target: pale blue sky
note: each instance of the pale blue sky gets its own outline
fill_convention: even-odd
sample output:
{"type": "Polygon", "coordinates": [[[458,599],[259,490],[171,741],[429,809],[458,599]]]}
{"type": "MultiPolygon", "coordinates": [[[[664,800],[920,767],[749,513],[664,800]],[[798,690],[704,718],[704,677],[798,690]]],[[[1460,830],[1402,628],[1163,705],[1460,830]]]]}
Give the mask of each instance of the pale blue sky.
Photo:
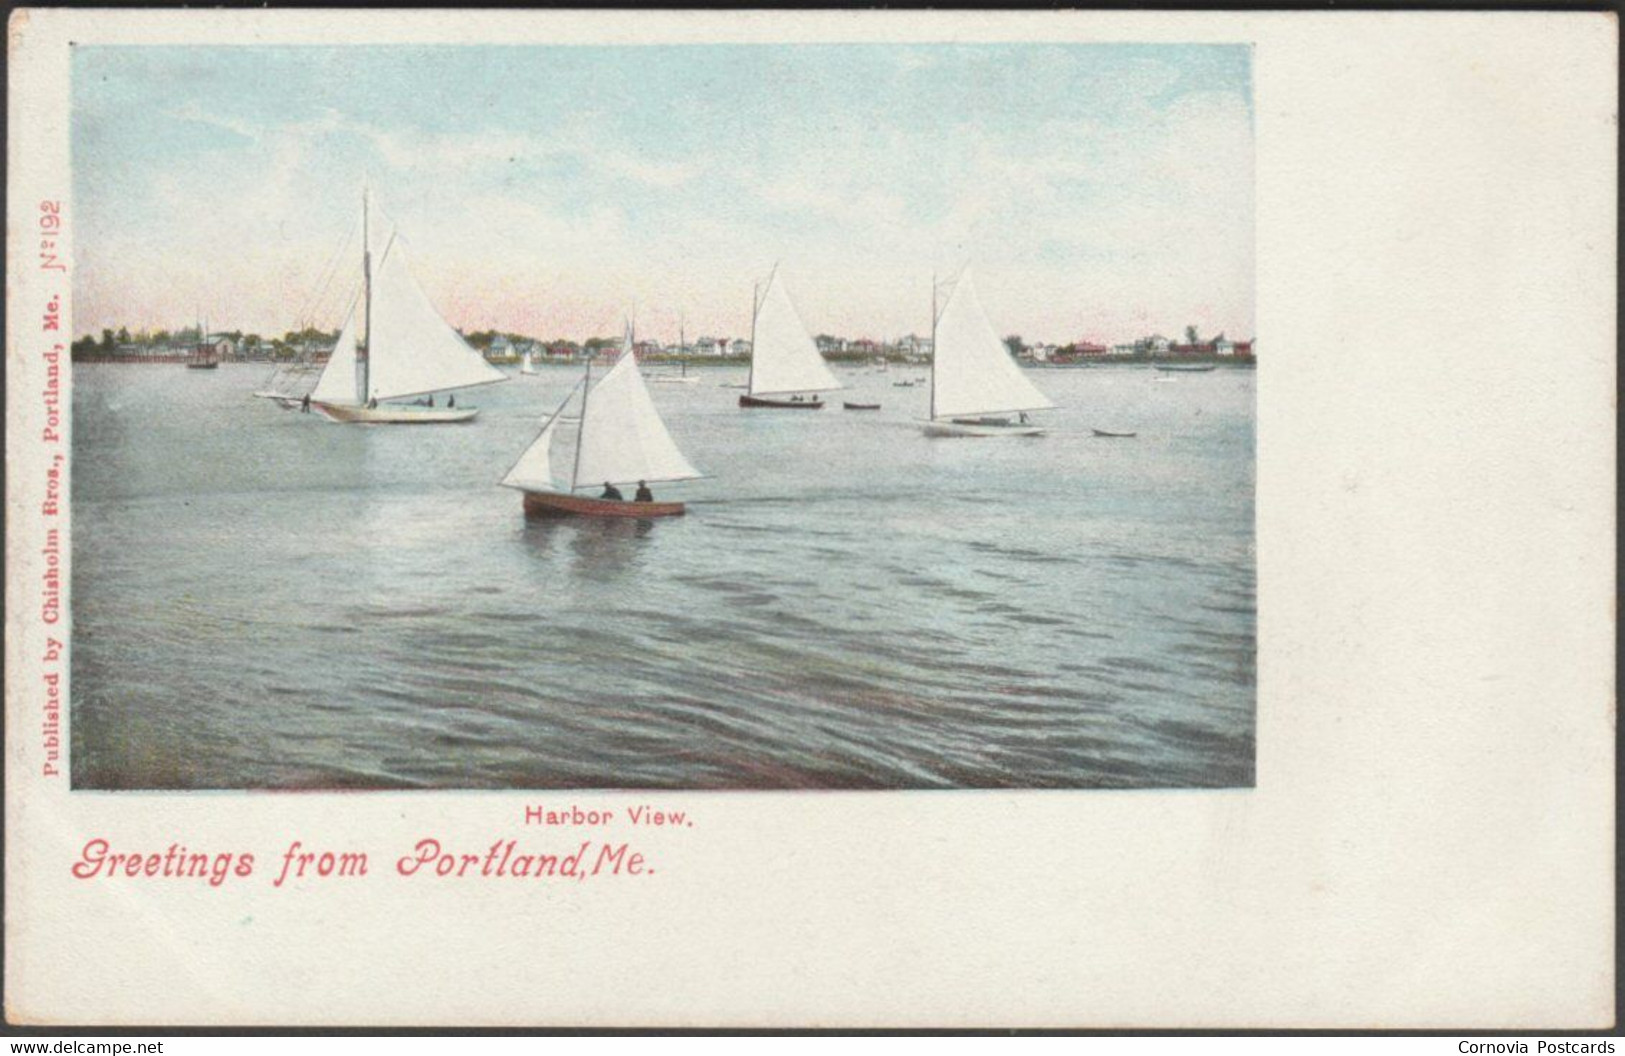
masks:
{"type": "Polygon", "coordinates": [[[608,331],[635,299],[642,331],[672,339],[682,311],[691,336],[747,329],[751,282],[779,260],[809,329],[880,338],[929,329],[929,276],[971,263],[996,328],[1053,341],[1177,332],[1187,324],[1249,337],[1253,326],[1253,148],[1249,49],[1241,46],[883,45],[572,47],[92,47],[75,52],[73,132],[80,332],[110,325],[180,326],[201,309],[213,321],[272,333],[336,311],[337,287],[322,293],[322,272],[356,222],[364,180],[410,244],[420,280],[453,323],[550,335],[608,331]]]}

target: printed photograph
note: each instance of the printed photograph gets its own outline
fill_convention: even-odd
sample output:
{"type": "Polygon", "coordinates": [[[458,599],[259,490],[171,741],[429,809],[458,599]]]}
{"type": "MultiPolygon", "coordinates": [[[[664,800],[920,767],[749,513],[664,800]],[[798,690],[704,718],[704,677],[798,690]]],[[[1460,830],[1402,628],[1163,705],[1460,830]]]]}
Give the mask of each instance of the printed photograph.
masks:
{"type": "Polygon", "coordinates": [[[1256,751],[1254,108],[1247,45],[1024,44],[77,46],[71,64],[73,283],[69,772],[74,790],[596,789],[748,790],[1163,789],[1253,787],[1256,751]]]}

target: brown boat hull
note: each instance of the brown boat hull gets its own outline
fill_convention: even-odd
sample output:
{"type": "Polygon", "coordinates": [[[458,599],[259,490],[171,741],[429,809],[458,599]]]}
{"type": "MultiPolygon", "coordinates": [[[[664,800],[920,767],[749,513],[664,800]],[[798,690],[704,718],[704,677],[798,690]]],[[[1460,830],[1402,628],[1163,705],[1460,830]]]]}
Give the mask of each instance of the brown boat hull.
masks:
{"type": "Polygon", "coordinates": [[[751,408],[818,410],[824,408],[824,402],[820,399],[799,401],[777,400],[743,394],[739,398],[739,407],[751,408]]]}
{"type": "Polygon", "coordinates": [[[881,406],[879,403],[865,403],[843,402],[844,409],[849,410],[857,410],[862,411],[879,410],[881,406]]]}
{"type": "Polygon", "coordinates": [[[606,517],[644,519],[659,517],[680,516],[685,513],[685,505],[679,502],[644,502],[608,500],[556,493],[530,492],[523,492],[523,507],[526,515],[536,517],[606,517]]]}

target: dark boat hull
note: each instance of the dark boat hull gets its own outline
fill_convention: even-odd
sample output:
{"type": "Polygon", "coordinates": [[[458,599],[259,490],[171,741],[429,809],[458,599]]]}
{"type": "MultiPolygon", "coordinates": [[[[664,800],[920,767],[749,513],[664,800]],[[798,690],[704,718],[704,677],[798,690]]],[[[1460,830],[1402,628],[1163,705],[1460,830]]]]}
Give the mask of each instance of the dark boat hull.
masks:
{"type": "Polygon", "coordinates": [[[536,517],[605,517],[643,519],[684,515],[685,505],[679,502],[644,502],[608,500],[556,493],[530,492],[523,492],[523,507],[526,515],[536,517]]]}
{"type": "Polygon", "coordinates": [[[739,407],[751,408],[818,410],[824,408],[824,402],[820,399],[797,401],[771,399],[743,394],[739,398],[739,407]]]}
{"type": "Polygon", "coordinates": [[[879,410],[881,406],[879,403],[856,403],[847,401],[843,401],[843,407],[847,410],[857,410],[862,411],[879,410]]]}
{"type": "Polygon", "coordinates": [[[198,370],[210,370],[217,369],[218,364],[213,362],[191,362],[186,364],[187,369],[198,370]]]}
{"type": "Polygon", "coordinates": [[[1096,429],[1092,429],[1093,434],[1098,437],[1107,438],[1134,438],[1137,434],[1134,432],[1115,432],[1096,429]]]}

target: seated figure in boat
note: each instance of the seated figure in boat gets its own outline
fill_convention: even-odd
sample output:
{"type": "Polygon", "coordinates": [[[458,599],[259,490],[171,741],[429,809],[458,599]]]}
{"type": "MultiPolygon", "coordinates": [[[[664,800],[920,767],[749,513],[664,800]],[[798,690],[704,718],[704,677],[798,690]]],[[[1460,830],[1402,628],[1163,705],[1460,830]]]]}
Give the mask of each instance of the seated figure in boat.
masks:
{"type": "Polygon", "coordinates": [[[640,480],[635,495],[634,501],[646,503],[654,501],[652,493],[645,481],[640,480]]]}
{"type": "Polygon", "coordinates": [[[604,489],[599,498],[604,500],[619,501],[623,500],[623,496],[621,492],[610,483],[606,481],[604,484],[604,489]]]}

